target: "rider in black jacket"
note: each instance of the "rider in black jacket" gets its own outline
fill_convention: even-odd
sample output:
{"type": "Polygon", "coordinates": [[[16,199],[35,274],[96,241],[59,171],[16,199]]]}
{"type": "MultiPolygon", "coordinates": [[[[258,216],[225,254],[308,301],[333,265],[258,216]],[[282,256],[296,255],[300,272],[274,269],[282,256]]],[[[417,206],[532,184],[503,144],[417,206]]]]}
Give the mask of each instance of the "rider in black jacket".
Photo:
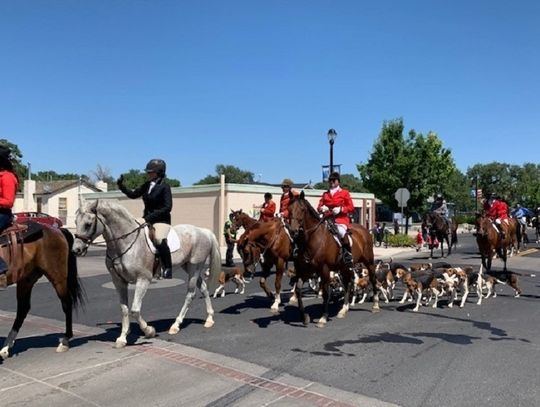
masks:
{"type": "Polygon", "coordinates": [[[117,182],[118,186],[123,193],[130,198],[134,199],[142,196],[144,204],[144,210],[143,214],[144,222],[151,224],[155,230],[154,241],[160,257],[163,271],[163,278],[169,279],[172,278],[172,263],[170,249],[167,242],[167,237],[171,227],[172,196],[170,186],[164,182],[166,167],[166,163],[160,159],[152,159],[148,163],[145,169],[149,179],[141,186],[133,190],[128,189],[123,183],[124,179],[122,174],[117,182]]]}

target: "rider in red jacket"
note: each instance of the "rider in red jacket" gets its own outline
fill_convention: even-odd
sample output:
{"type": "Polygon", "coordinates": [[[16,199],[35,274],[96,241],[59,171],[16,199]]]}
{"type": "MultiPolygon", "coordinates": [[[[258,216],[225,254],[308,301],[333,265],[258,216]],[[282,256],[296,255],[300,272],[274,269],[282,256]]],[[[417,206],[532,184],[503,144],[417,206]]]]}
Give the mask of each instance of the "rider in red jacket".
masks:
{"type": "MultiPolygon", "coordinates": [[[[18,183],[18,179],[15,174],[13,164],[11,160],[11,151],[6,145],[0,145],[0,233],[12,224],[13,220],[12,208],[14,204],[18,183]]],[[[8,269],[7,264],[4,259],[0,257],[0,287],[4,287],[7,285],[6,274],[8,269]]]]}
{"type": "Polygon", "coordinates": [[[352,249],[346,234],[351,222],[349,216],[354,210],[354,206],[349,191],[340,187],[340,176],[338,172],[333,172],[329,178],[329,189],[322,195],[317,209],[325,216],[334,216],[335,221],[341,240],[343,252],[343,261],[348,268],[353,268],[352,249]]]}
{"type": "Polygon", "coordinates": [[[508,205],[504,201],[500,199],[498,195],[492,192],[489,199],[485,202],[484,207],[485,212],[486,216],[490,218],[497,229],[503,240],[505,236],[503,224],[508,225],[508,205]]]}
{"type": "Polygon", "coordinates": [[[287,222],[289,222],[289,214],[288,207],[290,199],[289,191],[296,197],[300,194],[296,191],[292,190],[293,181],[289,178],[285,178],[282,182],[281,188],[283,192],[280,198],[280,206],[278,215],[287,222]]]}
{"type": "Polygon", "coordinates": [[[261,207],[259,221],[268,221],[274,219],[274,215],[276,210],[276,205],[274,201],[272,199],[272,194],[268,192],[264,195],[265,202],[261,207]]]}

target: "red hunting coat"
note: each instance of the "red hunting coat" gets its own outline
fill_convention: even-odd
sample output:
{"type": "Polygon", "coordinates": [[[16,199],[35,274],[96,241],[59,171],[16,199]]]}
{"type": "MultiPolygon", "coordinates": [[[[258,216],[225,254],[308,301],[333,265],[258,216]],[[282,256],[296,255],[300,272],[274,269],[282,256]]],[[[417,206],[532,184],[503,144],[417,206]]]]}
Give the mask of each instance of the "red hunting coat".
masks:
{"type": "Polygon", "coordinates": [[[352,199],[348,190],[339,188],[332,196],[329,190],[324,193],[319,202],[318,209],[324,205],[328,207],[330,211],[335,207],[341,207],[341,212],[335,216],[335,221],[339,224],[343,224],[349,226],[351,222],[350,221],[349,214],[354,211],[354,205],[352,199]]]}
{"type": "Polygon", "coordinates": [[[16,176],[12,172],[8,171],[0,171],[0,208],[7,209],[12,209],[13,205],[14,205],[18,183],[16,176]]]}
{"type": "Polygon", "coordinates": [[[508,219],[508,206],[504,201],[494,200],[491,206],[488,203],[485,208],[486,214],[489,218],[493,220],[500,219],[508,219]]]}
{"type": "Polygon", "coordinates": [[[268,203],[264,203],[262,208],[261,209],[260,214],[259,221],[267,221],[273,219],[275,214],[276,206],[275,202],[271,199],[268,203]]]}
{"type": "MultiPolygon", "coordinates": [[[[279,212],[282,216],[284,218],[289,221],[289,213],[288,208],[290,199],[288,193],[284,193],[281,195],[280,202],[280,207],[279,212]]],[[[300,196],[299,195],[298,191],[293,191],[291,190],[292,193],[294,197],[300,196]]]]}

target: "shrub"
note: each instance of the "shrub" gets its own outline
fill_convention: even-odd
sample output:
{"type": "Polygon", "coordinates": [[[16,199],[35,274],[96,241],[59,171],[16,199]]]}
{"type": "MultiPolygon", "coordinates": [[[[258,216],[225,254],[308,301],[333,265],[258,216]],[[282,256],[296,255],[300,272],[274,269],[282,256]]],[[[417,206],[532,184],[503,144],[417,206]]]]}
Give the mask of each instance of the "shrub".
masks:
{"type": "Polygon", "coordinates": [[[414,238],[408,235],[402,234],[398,234],[396,235],[387,235],[387,238],[388,246],[393,247],[408,247],[415,246],[415,242],[414,238]]]}

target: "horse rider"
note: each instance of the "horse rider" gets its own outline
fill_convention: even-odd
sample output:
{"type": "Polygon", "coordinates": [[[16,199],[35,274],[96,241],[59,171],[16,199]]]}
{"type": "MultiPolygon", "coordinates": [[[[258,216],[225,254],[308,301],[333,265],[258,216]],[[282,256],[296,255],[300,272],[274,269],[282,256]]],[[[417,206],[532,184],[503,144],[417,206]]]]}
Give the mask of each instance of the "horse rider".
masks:
{"type": "Polygon", "coordinates": [[[442,194],[439,193],[435,195],[434,200],[431,207],[431,212],[437,214],[441,216],[447,221],[448,221],[448,209],[446,201],[443,197],[442,194]]]}
{"type": "Polygon", "coordinates": [[[290,199],[289,192],[291,192],[295,198],[297,196],[300,194],[296,191],[292,190],[293,181],[289,178],[285,178],[281,183],[281,187],[283,192],[280,198],[280,206],[279,210],[278,217],[283,218],[288,225],[289,221],[289,214],[288,207],[290,199]]]}
{"type": "MultiPolygon", "coordinates": [[[[12,210],[15,200],[18,183],[18,178],[14,170],[13,164],[11,160],[11,152],[10,148],[4,145],[0,145],[0,233],[2,232],[13,223],[13,217],[12,210]]],[[[4,259],[0,256],[0,287],[5,287],[7,284],[6,274],[8,270],[8,266],[4,259]]]]}
{"type": "Polygon", "coordinates": [[[262,205],[260,211],[259,221],[268,221],[273,219],[275,214],[276,209],[276,205],[274,201],[272,199],[273,197],[271,193],[268,192],[264,194],[264,201],[265,201],[262,205]]]}
{"type": "Polygon", "coordinates": [[[515,209],[511,211],[511,216],[517,219],[520,224],[524,227],[526,228],[527,226],[527,218],[532,218],[534,215],[534,213],[528,209],[524,207],[522,207],[518,202],[515,209]]]}
{"type": "Polygon", "coordinates": [[[167,241],[167,237],[171,227],[172,196],[170,186],[165,182],[166,164],[162,159],[151,159],[147,164],[145,170],[147,177],[147,181],[133,191],[124,185],[124,178],[122,174],[117,182],[119,189],[127,196],[132,199],[142,197],[144,204],[143,218],[136,220],[141,224],[149,223],[154,229],[154,242],[160,258],[162,267],[162,277],[166,279],[172,279],[172,262],[170,249],[167,241]]]}
{"type": "Polygon", "coordinates": [[[488,200],[484,204],[484,210],[487,217],[491,219],[492,223],[495,227],[501,239],[505,239],[505,228],[503,227],[503,223],[508,225],[508,205],[502,200],[499,197],[496,193],[491,193],[488,200]]]}
{"type": "Polygon", "coordinates": [[[317,210],[325,216],[334,216],[336,226],[341,241],[343,261],[346,267],[351,268],[353,267],[352,249],[347,234],[351,222],[349,216],[354,210],[354,206],[349,191],[340,187],[340,174],[337,172],[332,172],[329,177],[329,189],[325,191],[320,199],[317,210]]]}

